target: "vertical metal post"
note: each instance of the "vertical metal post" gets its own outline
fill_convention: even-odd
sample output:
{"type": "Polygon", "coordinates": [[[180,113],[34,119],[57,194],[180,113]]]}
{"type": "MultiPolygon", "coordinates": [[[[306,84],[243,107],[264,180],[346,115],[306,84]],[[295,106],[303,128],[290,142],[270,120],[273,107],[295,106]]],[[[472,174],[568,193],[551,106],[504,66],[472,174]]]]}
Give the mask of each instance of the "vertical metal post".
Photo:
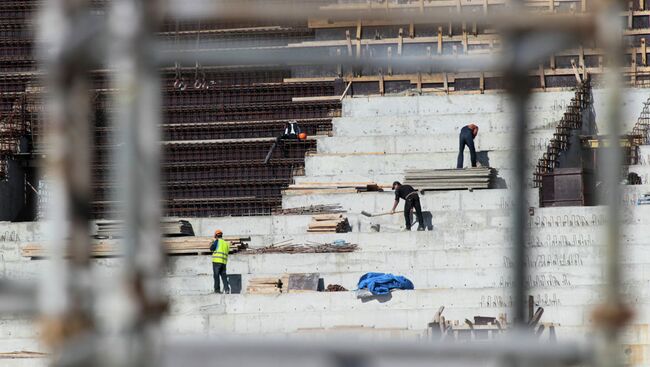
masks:
{"type": "Polygon", "coordinates": [[[46,266],[41,283],[40,304],[44,322],[43,333],[57,352],[70,340],[82,339],[89,344],[89,339],[79,337],[93,330],[93,292],[90,267],[89,226],[91,194],[90,152],[91,142],[90,105],[86,75],[88,67],[84,35],[85,21],[89,5],[87,1],[74,2],[59,0],[49,1],[41,19],[40,38],[47,47],[42,55],[48,78],[48,137],[47,174],[52,180],[52,200],[48,209],[46,231],[49,240],[47,250],[52,260],[46,266]]]}
{"type": "Polygon", "coordinates": [[[160,90],[156,67],[151,53],[153,30],[159,5],[156,1],[116,0],[112,5],[109,21],[111,38],[111,66],[115,69],[114,84],[117,90],[115,123],[118,128],[121,145],[114,157],[118,165],[117,174],[119,207],[118,211],[125,222],[125,231],[123,244],[124,262],[121,277],[125,293],[129,295],[129,307],[113,321],[119,325],[122,348],[125,352],[129,365],[136,366],[156,365],[156,345],[160,332],[156,329],[164,306],[162,286],[163,265],[163,251],[160,236],[160,149],[159,140],[160,90]]]}
{"type": "Polygon", "coordinates": [[[620,294],[621,276],[620,228],[621,208],[620,171],[623,163],[622,152],[619,140],[621,136],[622,79],[621,68],[623,61],[622,32],[618,14],[620,10],[617,3],[603,1],[602,6],[600,34],[608,59],[609,67],[604,76],[604,83],[607,87],[607,113],[605,117],[606,134],[603,155],[599,162],[602,187],[599,193],[599,200],[606,205],[606,213],[607,219],[604,267],[605,281],[603,292],[604,298],[604,304],[601,310],[604,316],[598,321],[603,332],[603,345],[599,352],[603,354],[597,357],[600,365],[610,367],[622,365],[622,355],[618,337],[619,330],[625,318],[625,308],[620,294]]]}

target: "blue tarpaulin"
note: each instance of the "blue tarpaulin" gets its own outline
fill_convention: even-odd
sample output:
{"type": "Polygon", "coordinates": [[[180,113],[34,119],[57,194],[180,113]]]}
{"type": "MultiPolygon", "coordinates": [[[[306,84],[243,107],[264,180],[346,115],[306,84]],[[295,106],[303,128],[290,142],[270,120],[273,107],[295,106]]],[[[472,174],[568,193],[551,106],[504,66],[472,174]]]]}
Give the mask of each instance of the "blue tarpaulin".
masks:
{"type": "Polygon", "coordinates": [[[380,273],[375,273],[371,272],[363,275],[358,282],[358,289],[362,289],[366,288],[374,295],[381,295],[388,294],[391,289],[414,289],[413,283],[408,279],[402,276],[397,276],[392,274],[380,273]]]}

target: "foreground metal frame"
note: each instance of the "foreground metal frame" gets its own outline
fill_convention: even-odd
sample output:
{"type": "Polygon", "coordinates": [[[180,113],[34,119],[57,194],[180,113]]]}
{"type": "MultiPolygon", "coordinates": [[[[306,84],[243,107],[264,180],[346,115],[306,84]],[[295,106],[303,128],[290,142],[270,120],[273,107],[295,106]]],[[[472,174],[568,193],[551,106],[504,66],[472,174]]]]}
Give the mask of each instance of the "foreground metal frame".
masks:
{"type": "MultiPolygon", "coordinates": [[[[160,160],[158,132],[160,105],[158,98],[157,63],[184,58],[194,60],[198,57],[182,53],[157,53],[152,38],[155,20],[160,19],[162,4],[155,1],[117,0],[112,2],[108,22],[104,27],[92,25],[86,11],[90,2],[54,0],[47,3],[43,19],[43,39],[49,46],[46,62],[50,73],[52,143],[49,158],[50,176],[56,184],[50,213],[52,265],[44,275],[41,308],[47,327],[55,337],[56,364],[63,366],[82,365],[92,361],[100,364],[134,366],[183,363],[188,366],[214,362],[213,357],[236,353],[242,365],[255,363],[256,358],[272,356],[277,353],[303,361],[305,356],[327,355],[328,365],[347,366],[371,363],[370,357],[400,358],[403,363],[432,360],[439,357],[479,362],[488,356],[496,361],[528,364],[543,362],[547,365],[598,364],[613,366],[617,364],[617,325],[604,323],[605,343],[601,358],[595,358],[596,349],[571,345],[547,345],[543,350],[525,337],[506,339],[484,346],[389,343],[323,344],[302,343],[289,345],[261,340],[243,347],[239,341],[200,342],[170,341],[163,349],[159,339],[159,320],[164,309],[161,287],[163,257],[158,230],[159,209],[158,167],[160,160]],[[84,75],[98,38],[111,50],[109,66],[115,70],[114,86],[123,92],[117,95],[117,122],[122,133],[123,149],[114,159],[118,164],[118,186],[127,225],[123,251],[127,256],[120,274],[111,286],[100,291],[90,283],[90,258],[87,244],[88,232],[90,181],[88,101],[84,93],[84,75]],[[98,314],[97,302],[116,306],[109,320],[98,314]],[[71,262],[63,259],[67,250],[73,254],[71,262]]],[[[512,332],[514,336],[522,336],[525,321],[527,219],[526,189],[528,70],[549,54],[565,47],[577,38],[600,30],[605,36],[601,38],[612,56],[620,53],[616,6],[601,3],[601,18],[588,17],[533,21],[517,14],[519,4],[515,0],[511,12],[486,17],[458,14],[444,16],[445,21],[499,21],[507,47],[500,58],[458,60],[403,58],[391,62],[405,66],[427,64],[443,69],[458,66],[459,62],[480,63],[487,69],[503,69],[514,108],[513,140],[517,183],[514,188],[513,231],[513,300],[514,318],[520,330],[512,332]]],[[[606,269],[605,304],[610,311],[619,307],[619,202],[618,179],[619,149],[612,144],[607,155],[609,162],[603,176],[610,193],[606,269]]],[[[237,19],[302,19],[314,9],[276,6],[270,11],[244,3],[223,1],[197,1],[186,7],[184,2],[170,0],[166,5],[181,16],[217,15],[237,19]]],[[[296,63],[295,55],[284,53],[265,54],[254,51],[221,53],[202,53],[200,63],[237,64],[260,58],[268,63],[296,63]]],[[[610,65],[610,134],[617,137],[620,106],[619,60],[614,56],[610,65]]],[[[345,58],[311,59],[305,54],[302,63],[343,64],[382,63],[387,60],[345,58]]],[[[395,15],[369,13],[360,16],[384,18],[395,15]]]]}

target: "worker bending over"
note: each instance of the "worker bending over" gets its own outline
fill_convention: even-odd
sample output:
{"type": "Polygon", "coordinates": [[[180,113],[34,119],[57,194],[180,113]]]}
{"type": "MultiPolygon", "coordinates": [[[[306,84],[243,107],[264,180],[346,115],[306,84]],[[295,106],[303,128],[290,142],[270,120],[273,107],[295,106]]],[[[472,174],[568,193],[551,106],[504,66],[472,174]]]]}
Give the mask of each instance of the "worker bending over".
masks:
{"type": "Polygon", "coordinates": [[[215,240],[211,243],[210,250],[212,253],[213,277],[214,281],[214,293],[221,293],[220,288],[219,278],[220,276],[224,286],[224,293],[230,293],[230,288],[227,277],[226,268],[228,260],[228,256],[230,251],[230,243],[222,238],[224,233],[220,230],[216,230],[214,236],[215,240]]]}
{"type": "Polygon", "coordinates": [[[411,230],[411,212],[414,207],[416,211],[418,224],[418,231],[425,231],[422,212],[418,192],[411,185],[402,185],[399,181],[395,181],[392,188],[395,192],[395,199],[394,204],[390,212],[394,214],[400,198],[405,199],[404,212],[406,230],[411,230]]]}
{"type": "Polygon", "coordinates": [[[464,158],[464,150],[466,144],[469,148],[472,167],[476,167],[477,161],[474,140],[478,133],[479,127],[474,124],[470,124],[465,126],[460,130],[459,143],[459,152],[457,162],[457,168],[463,168],[464,158]]]}

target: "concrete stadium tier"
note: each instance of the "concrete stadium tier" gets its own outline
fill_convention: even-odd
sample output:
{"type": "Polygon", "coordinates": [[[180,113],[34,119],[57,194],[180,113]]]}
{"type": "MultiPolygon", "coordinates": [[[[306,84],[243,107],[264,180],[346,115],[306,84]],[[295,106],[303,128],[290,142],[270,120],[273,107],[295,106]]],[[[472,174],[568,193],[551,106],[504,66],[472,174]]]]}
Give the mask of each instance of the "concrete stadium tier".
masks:
{"type": "MultiPolygon", "coordinates": [[[[353,98],[343,101],[343,117],[334,120],[334,137],[318,137],[318,152],[306,158],[305,176],[296,177],[296,183],[376,181],[385,185],[404,178],[404,168],[455,168],[459,128],[472,121],[481,127],[476,144],[507,184],[505,189],[440,191],[420,195],[428,231],[404,231],[403,214],[368,218],[360,212],[381,213],[391,209],[394,192],[338,193],[325,190],[284,191],[282,208],[335,204],[343,208],[353,230],[348,233],[307,233],[312,215],[283,215],[240,217],[188,218],[197,236],[212,236],[215,229],[222,229],[226,236],[251,236],[250,247],[256,248],[289,240],[295,244],[328,243],[341,239],[358,245],[357,251],[348,253],[254,254],[232,254],[227,272],[241,275],[243,290],[255,277],[279,277],[287,273],[319,273],[325,286],[336,283],[354,291],[360,276],[367,272],[390,272],[411,278],[416,289],[363,301],[353,292],[311,292],[305,293],[213,295],[211,256],[169,256],[163,282],[170,301],[170,311],[162,323],[166,335],[198,334],[216,337],[224,333],[309,338],[348,336],[371,339],[397,338],[411,340],[426,338],[426,328],[440,306],[445,306],[444,316],[451,321],[479,316],[511,315],[512,254],[512,189],[511,113],[506,98],[502,94],[353,98]]],[[[539,190],[527,189],[527,206],[532,208],[526,225],[530,232],[527,245],[529,274],[524,281],[536,304],[546,309],[541,322],[556,323],[559,340],[582,339],[592,330],[591,311],[602,299],[603,267],[606,219],[604,207],[571,207],[539,208],[539,190]]],[[[636,206],[636,199],[650,191],[650,185],[622,186],[622,263],[624,273],[622,291],[636,312],[635,320],[623,331],[623,342],[645,361],[650,360],[650,340],[647,335],[650,309],[650,206],[636,206]]],[[[4,278],[36,281],[48,260],[32,260],[21,256],[20,247],[26,244],[46,239],[42,223],[1,223],[0,228],[0,273],[4,278]]],[[[530,170],[543,149],[574,92],[535,93],[528,108],[531,119],[530,170]]],[[[34,323],[25,317],[0,317],[0,352],[45,350],[38,340],[39,333],[34,323]]],[[[124,259],[106,258],[92,260],[92,275],[100,290],[109,285],[124,259]]],[[[626,111],[625,129],[630,130],[647,97],[648,90],[630,90],[625,97],[626,111]]],[[[605,113],[602,90],[594,90],[593,117],[600,128],[605,113]]],[[[650,152],[642,148],[640,164],[628,168],[645,178],[649,173],[650,152]]],[[[23,366],[19,360],[11,360],[6,366],[23,366]]],[[[28,366],[41,363],[35,359],[28,366]]]]}

